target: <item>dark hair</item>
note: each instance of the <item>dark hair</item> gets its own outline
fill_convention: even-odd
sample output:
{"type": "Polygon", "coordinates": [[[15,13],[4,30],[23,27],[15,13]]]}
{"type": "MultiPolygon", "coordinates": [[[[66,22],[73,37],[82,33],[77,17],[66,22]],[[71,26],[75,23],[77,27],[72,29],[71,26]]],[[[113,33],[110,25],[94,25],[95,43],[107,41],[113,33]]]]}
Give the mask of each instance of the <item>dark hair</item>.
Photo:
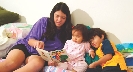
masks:
{"type": "Polygon", "coordinates": [[[88,32],[87,34],[88,30],[87,27],[85,25],[81,24],[76,24],[78,25],[74,26],[72,30],[79,31],[82,33],[83,38],[83,42],[85,42],[89,41],[88,38],[88,32]]]}
{"type": "Polygon", "coordinates": [[[57,28],[54,21],[54,14],[55,12],[61,10],[65,15],[66,13],[66,19],[65,23],[61,26],[60,30],[60,34],[59,32],[58,36],[62,43],[65,43],[67,41],[65,40],[71,39],[72,33],[72,28],[71,17],[70,13],[69,8],[65,3],[61,2],[60,2],[56,4],[53,8],[50,14],[50,18],[48,20],[47,28],[46,29],[46,33],[44,35],[45,38],[49,40],[54,40],[54,37],[56,33],[57,29],[57,28]]]}
{"type": "Polygon", "coordinates": [[[104,30],[103,30],[99,28],[91,28],[88,30],[88,34],[89,40],[94,38],[95,35],[96,37],[96,35],[100,37],[101,39],[102,35],[104,35],[104,39],[107,39],[107,35],[104,30]]]}

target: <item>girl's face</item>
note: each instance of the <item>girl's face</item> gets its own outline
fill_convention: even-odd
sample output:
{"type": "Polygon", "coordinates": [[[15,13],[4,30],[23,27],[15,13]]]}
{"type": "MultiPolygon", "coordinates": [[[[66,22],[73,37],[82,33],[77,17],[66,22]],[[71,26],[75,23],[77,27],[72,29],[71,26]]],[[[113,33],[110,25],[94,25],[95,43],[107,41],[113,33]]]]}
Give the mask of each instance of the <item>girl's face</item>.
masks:
{"type": "Polygon", "coordinates": [[[83,41],[83,37],[81,32],[80,31],[72,30],[72,40],[77,43],[79,44],[83,41]]]}
{"type": "Polygon", "coordinates": [[[104,38],[104,35],[102,35],[101,39],[100,37],[96,35],[95,37],[94,35],[94,38],[90,40],[91,45],[96,48],[98,48],[102,42],[104,38]]]}
{"type": "Polygon", "coordinates": [[[57,28],[57,29],[61,29],[59,28],[65,23],[66,19],[66,13],[65,15],[62,11],[58,10],[60,11],[56,11],[54,14],[54,21],[57,28]]]}

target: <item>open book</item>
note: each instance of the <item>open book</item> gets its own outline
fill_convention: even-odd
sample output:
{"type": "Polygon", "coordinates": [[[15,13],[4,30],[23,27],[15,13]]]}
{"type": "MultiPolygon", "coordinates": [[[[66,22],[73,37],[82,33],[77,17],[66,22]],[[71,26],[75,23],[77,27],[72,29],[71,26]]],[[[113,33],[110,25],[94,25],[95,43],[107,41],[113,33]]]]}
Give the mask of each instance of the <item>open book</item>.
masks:
{"type": "Polygon", "coordinates": [[[36,49],[42,58],[47,61],[52,60],[58,62],[65,62],[69,60],[67,54],[67,53],[64,49],[60,50],[51,51],[49,52],[45,50],[37,48],[36,49]]]}

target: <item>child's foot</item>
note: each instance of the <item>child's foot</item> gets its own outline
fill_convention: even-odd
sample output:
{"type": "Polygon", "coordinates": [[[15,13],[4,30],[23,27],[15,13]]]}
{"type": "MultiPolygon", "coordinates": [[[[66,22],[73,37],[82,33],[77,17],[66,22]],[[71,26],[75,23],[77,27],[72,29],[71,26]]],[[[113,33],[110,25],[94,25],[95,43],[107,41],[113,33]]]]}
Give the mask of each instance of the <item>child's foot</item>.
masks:
{"type": "Polygon", "coordinates": [[[73,70],[69,72],[78,72],[73,69],[73,70]]]}

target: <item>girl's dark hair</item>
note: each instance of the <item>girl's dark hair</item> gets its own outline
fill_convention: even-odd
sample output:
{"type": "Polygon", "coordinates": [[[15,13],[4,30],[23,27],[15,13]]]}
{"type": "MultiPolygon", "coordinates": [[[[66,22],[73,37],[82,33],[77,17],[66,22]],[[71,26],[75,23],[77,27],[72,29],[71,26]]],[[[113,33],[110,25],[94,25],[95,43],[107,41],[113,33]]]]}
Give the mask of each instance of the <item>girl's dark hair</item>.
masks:
{"type": "Polygon", "coordinates": [[[104,30],[103,30],[99,28],[91,28],[88,30],[88,34],[89,40],[94,38],[95,35],[96,37],[96,35],[100,37],[101,39],[102,35],[104,35],[104,39],[107,39],[107,35],[104,30]]]}
{"type": "Polygon", "coordinates": [[[71,39],[72,31],[71,14],[70,16],[70,13],[69,8],[65,3],[61,2],[60,2],[56,4],[53,8],[50,14],[50,17],[47,22],[48,22],[46,29],[46,32],[44,33],[44,37],[49,40],[54,40],[54,37],[56,33],[57,29],[57,28],[54,21],[54,14],[56,11],[60,11],[61,10],[65,15],[66,13],[66,19],[65,23],[61,26],[60,30],[60,34],[59,32],[58,36],[62,43],[65,43],[67,41],[65,40],[71,39]]]}
{"type": "Polygon", "coordinates": [[[82,33],[83,38],[83,42],[85,42],[89,41],[88,36],[88,32],[87,34],[88,30],[87,27],[85,25],[81,24],[76,24],[78,25],[74,26],[72,30],[79,31],[82,33]]]}

